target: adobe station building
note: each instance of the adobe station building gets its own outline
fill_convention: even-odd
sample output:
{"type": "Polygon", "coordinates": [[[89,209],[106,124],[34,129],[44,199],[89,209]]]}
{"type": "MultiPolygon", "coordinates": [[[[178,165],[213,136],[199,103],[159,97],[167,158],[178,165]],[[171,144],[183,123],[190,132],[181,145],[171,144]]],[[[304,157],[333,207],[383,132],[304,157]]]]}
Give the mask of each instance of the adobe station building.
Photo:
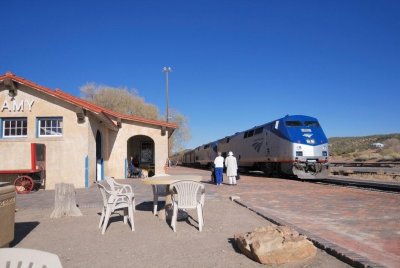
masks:
{"type": "MultiPolygon", "coordinates": [[[[155,174],[164,173],[164,168],[168,155],[168,138],[178,126],[176,124],[118,113],[93,104],[59,90],[52,90],[8,72],[0,77],[0,170],[24,170],[32,168],[31,143],[45,144],[45,189],[54,189],[56,182],[74,183],[75,188],[88,187],[96,181],[101,180],[106,176],[113,176],[117,178],[127,178],[127,165],[131,158],[137,158],[141,168],[152,170],[155,174]]],[[[15,175],[0,174],[0,181],[14,179],[15,175]]]]}

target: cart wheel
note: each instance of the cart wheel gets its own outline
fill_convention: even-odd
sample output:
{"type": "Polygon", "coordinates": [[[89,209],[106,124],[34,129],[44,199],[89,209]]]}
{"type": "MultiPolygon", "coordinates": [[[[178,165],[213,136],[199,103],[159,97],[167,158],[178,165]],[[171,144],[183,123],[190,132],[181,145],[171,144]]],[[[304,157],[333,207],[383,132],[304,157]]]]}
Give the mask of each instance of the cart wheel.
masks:
{"type": "Polygon", "coordinates": [[[20,176],[16,179],[14,183],[16,190],[17,193],[20,194],[30,193],[34,186],[34,182],[30,176],[24,175],[25,176],[20,176]]]}

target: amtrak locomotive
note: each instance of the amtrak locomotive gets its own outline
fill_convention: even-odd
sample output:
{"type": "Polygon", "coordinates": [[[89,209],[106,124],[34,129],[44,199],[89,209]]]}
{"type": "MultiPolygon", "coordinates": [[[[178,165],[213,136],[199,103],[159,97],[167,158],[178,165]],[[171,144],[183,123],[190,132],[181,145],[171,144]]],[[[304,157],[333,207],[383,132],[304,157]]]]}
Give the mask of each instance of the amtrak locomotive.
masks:
{"type": "Polygon", "coordinates": [[[328,140],[323,131],[317,119],[313,117],[301,115],[288,115],[284,117],[263,125],[255,127],[207,144],[186,152],[181,159],[183,165],[194,166],[211,166],[219,150],[225,158],[229,151],[233,151],[237,159],[240,170],[262,170],[266,175],[273,176],[286,175],[295,176],[301,179],[310,179],[325,178],[328,174],[329,165],[328,158],[329,154],[328,149],[328,140]]]}

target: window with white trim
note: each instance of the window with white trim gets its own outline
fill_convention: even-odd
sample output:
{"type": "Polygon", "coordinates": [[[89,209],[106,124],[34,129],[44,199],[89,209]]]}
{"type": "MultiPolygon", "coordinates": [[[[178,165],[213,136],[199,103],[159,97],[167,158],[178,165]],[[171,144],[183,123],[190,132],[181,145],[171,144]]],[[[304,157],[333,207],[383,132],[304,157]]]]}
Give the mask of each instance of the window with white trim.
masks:
{"type": "Polygon", "coordinates": [[[27,135],[27,118],[3,118],[2,121],[2,137],[26,137],[27,135]]]}
{"type": "Polygon", "coordinates": [[[54,117],[52,118],[38,118],[38,123],[39,131],[38,136],[41,137],[57,137],[62,136],[63,130],[63,121],[62,117],[54,117]]]}

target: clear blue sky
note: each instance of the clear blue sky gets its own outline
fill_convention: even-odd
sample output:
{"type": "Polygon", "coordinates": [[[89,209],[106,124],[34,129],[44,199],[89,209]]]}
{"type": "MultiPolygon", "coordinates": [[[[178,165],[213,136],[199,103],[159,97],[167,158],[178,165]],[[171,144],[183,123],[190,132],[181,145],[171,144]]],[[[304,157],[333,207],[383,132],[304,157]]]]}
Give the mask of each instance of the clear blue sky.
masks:
{"type": "Polygon", "coordinates": [[[375,0],[313,1],[256,0],[140,1],[74,1],[25,1],[19,0],[1,2],[0,74],[10,71],[44,86],[61,89],[79,97],[79,88],[87,82],[133,88],[148,102],[158,106],[161,112],[165,111],[165,77],[161,70],[165,66],[172,66],[169,83],[169,107],[177,110],[188,117],[193,137],[186,147],[191,148],[281,117],[287,114],[302,114],[317,117],[329,137],[400,133],[400,1],[375,0]]]}

